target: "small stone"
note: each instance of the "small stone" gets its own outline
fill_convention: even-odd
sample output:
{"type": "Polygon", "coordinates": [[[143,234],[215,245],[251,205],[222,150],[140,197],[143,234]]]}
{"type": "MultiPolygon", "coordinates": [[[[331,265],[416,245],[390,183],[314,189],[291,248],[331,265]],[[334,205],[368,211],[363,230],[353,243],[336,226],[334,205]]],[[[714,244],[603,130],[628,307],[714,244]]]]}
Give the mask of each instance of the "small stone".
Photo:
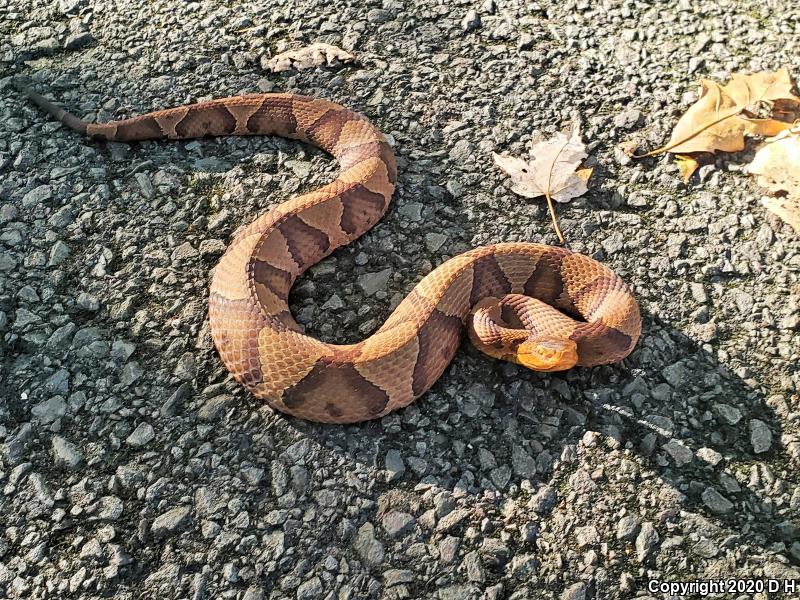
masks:
{"type": "Polygon", "coordinates": [[[595,544],[599,541],[599,534],[595,526],[586,526],[577,528],[575,532],[578,547],[584,548],[583,547],[595,544]]]}
{"type": "Polygon", "coordinates": [[[578,582],[565,589],[560,596],[560,600],[586,600],[587,588],[586,584],[582,582],[578,582]]]}
{"type": "Polygon", "coordinates": [[[630,129],[636,126],[641,118],[641,111],[634,109],[627,109],[613,118],[613,123],[616,128],[625,129],[630,129]]]}
{"type": "Polygon", "coordinates": [[[374,526],[368,522],[362,525],[357,532],[353,544],[356,551],[366,564],[372,566],[378,566],[383,560],[385,552],[382,543],[375,538],[374,533],[374,526]]]}
{"type": "Polygon", "coordinates": [[[726,498],[720,494],[717,490],[712,487],[708,487],[702,492],[701,497],[705,505],[714,512],[718,514],[728,513],[733,508],[733,504],[726,498]]]}
{"type": "Polygon", "coordinates": [[[22,203],[23,207],[31,207],[42,203],[52,198],[53,194],[51,186],[47,185],[41,185],[27,192],[22,198],[22,203]]]}
{"type": "Polygon", "coordinates": [[[539,533],[539,527],[537,523],[533,522],[529,522],[521,525],[520,528],[520,534],[523,541],[530,544],[534,543],[538,537],[539,533]]]}
{"type": "Polygon", "coordinates": [[[406,469],[402,456],[398,450],[391,449],[387,451],[385,459],[385,468],[389,475],[389,480],[393,481],[400,478],[404,474],[406,469]]]}
{"type": "Polygon", "coordinates": [[[688,464],[692,462],[694,456],[692,450],[673,438],[662,447],[671,457],[677,466],[680,467],[688,464]]]}
{"type": "Polygon", "coordinates": [[[82,547],[79,553],[79,558],[84,559],[93,559],[100,558],[103,554],[100,542],[95,538],[90,538],[82,547]]]}
{"type": "Polygon", "coordinates": [[[448,532],[454,529],[469,516],[469,511],[464,509],[458,509],[451,512],[445,516],[436,524],[436,532],[448,532]]]}
{"type": "Polygon", "coordinates": [[[251,466],[242,468],[241,472],[245,480],[249,485],[256,486],[262,481],[264,476],[265,470],[261,468],[251,466]]]}
{"type": "Polygon", "coordinates": [[[306,581],[297,588],[296,596],[297,600],[315,600],[322,597],[323,588],[320,578],[316,576],[306,581]]]}
{"type": "Polygon", "coordinates": [[[637,554],[637,559],[641,564],[649,559],[655,550],[660,538],[652,523],[646,522],[642,524],[640,532],[636,539],[635,545],[637,554]]]}
{"type": "Polygon", "coordinates": [[[622,540],[631,541],[636,538],[636,536],[640,528],[640,521],[637,517],[630,515],[626,515],[617,523],[616,534],[617,539],[622,540]]]}
{"type": "Polygon", "coordinates": [[[15,486],[22,481],[25,476],[32,468],[32,463],[28,462],[25,462],[18,465],[12,469],[9,475],[8,480],[11,484],[15,486]]]}
{"type": "Polygon", "coordinates": [[[58,239],[53,245],[50,250],[48,265],[51,266],[57,266],[64,262],[64,260],[70,255],[70,250],[66,243],[58,239]]]}
{"type": "Polygon", "coordinates": [[[122,514],[124,507],[123,501],[119,498],[115,496],[105,496],[100,498],[100,506],[97,515],[100,520],[111,521],[116,521],[122,514]]]}
{"type": "Polygon", "coordinates": [[[90,44],[94,41],[94,37],[88,32],[80,32],[68,36],[65,41],[64,46],[65,50],[75,50],[86,46],[90,44]]]}
{"type": "Polygon", "coordinates": [[[601,244],[606,254],[613,255],[622,250],[625,244],[625,236],[620,232],[615,232],[601,242],[601,244]]]}
{"type": "Polygon", "coordinates": [[[422,211],[424,207],[423,203],[413,202],[402,205],[398,209],[398,213],[403,216],[414,222],[418,222],[422,220],[422,211]]]}
{"type": "Polygon", "coordinates": [[[17,261],[11,253],[7,252],[0,252],[0,272],[10,271],[14,269],[17,265],[17,261]]]}
{"type": "Polygon", "coordinates": [[[384,583],[387,588],[406,583],[413,583],[415,576],[413,571],[405,569],[389,569],[383,573],[384,583]]]}
{"type": "Polygon", "coordinates": [[[200,242],[199,249],[201,256],[208,257],[213,257],[221,255],[226,249],[225,243],[219,239],[207,239],[200,242]]]}
{"type": "Polygon", "coordinates": [[[0,206],[0,224],[4,224],[13,221],[17,218],[19,211],[13,204],[7,203],[0,206]]]}
{"type": "Polygon", "coordinates": [[[684,362],[680,361],[666,367],[662,370],[662,374],[667,382],[674,388],[679,388],[683,386],[688,379],[689,372],[684,362]]]}
{"type": "Polygon", "coordinates": [[[226,394],[221,394],[205,401],[202,406],[197,412],[198,418],[205,421],[213,421],[220,417],[229,407],[233,399],[232,395],[226,394]]]}
{"type": "Polygon", "coordinates": [[[340,309],[344,306],[344,302],[342,300],[338,295],[334,293],[322,306],[322,310],[336,310],[340,309]]]}
{"type": "Polygon", "coordinates": [[[81,567],[69,580],[69,588],[70,592],[76,592],[85,579],[87,572],[86,567],[81,567]]]}
{"type": "Polygon", "coordinates": [[[723,458],[720,453],[710,448],[706,447],[701,447],[697,452],[697,456],[712,466],[715,466],[721,462],[723,458]]]}
{"type": "Polygon", "coordinates": [[[556,494],[552,487],[548,485],[543,485],[531,499],[528,504],[528,507],[538,514],[543,514],[547,513],[555,506],[557,499],[556,494]]]}
{"type": "Polygon", "coordinates": [[[470,8],[467,12],[462,20],[461,25],[463,31],[468,32],[473,31],[481,27],[481,20],[476,10],[470,8]]]}
{"type": "Polygon", "coordinates": [[[435,597],[438,600],[461,600],[477,598],[478,589],[471,585],[453,584],[455,585],[447,585],[439,588],[438,593],[435,597]]]}
{"type": "Polygon", "coordinates": [[[511,457],[514,472],[519,476],[525,478],[533,478],[536,474],[536,464],[534,459],[519,445],[513,445],[511,457]]]}
{"type": "Polygon", "coordinates": [[[155,438],[154,428],[148,422],[141,422],[136,428],[126,439],[127,444],[134,447],[142,447],[146,445],[155,438]]]}
{"type": "Polygon", "coordinates": [[[139,186],[143,196],[148,200],[154,198],[155,194],[155,189],[150,179],[146,173],[140,172],[135,173],[135,178],[139,186]]]}
{"type": "Polygon", "coordinates": [[[124,362],[132,355],[136,348],[135,344],[124,340],[117,340],[112,343],[110,357],[124,362]]]}
{"type": "Polygon", "coordinates": [[[54,436],[52,442],[53,454],[56,462],[61,464],[70,469],[76,468],[83,461],[83,456],[76,446],[62,436],[54,436]]]}
{"type": "Polygon", "coordinates": [[[439,543],[439,549],[440,561],[444,563],[450,563],[455,559],[460,543],[460,539],[452,536],[448,536],[439,543]]]}
{"type": "Polygon", "coordinates": [[[387,534],[391,537],[395,537],[406,533],[413,530],[416,521],[412,515],[404,512],[392,511],[383,516],[382,525],[387,534]]]}
{"type": "Polygon", "coordinates": [[[38,323],[42,320],[38,315],[24,308],[18,308],[15,313],[14,329],[21,331],[25,329],[29,325],[38,323]]]}
{"type": "Polygon", "coordinates": [[[265,600],[265,595],[263,589],[255,586],[252,586],[247,588],[242,599],[243,600],[265,600]]]}
{"type": "Polygon", "coordinates": [[[156,538],[164,537],[178,530],[188,522],[191,510],[191,506],[179,506],[168,511],[162,514],[155,519],[151,527],[151,533],[156,538]]]}
{"type": "Polygon", "coordinates": [[[771,448],[772,440],[772,434],[766,423],[758,419],[752,419],[749,424],[751,444],[755,453],[762,453],[767,451],[771,448]]]}
{"type": "Polygon", "coordinates": [[[693,553],[704,558],[712,558],[719,553],[719,548],[714,542],[705,538],[695,544],[691,549],[693,553]]]}
{"type": "Polygon", "coordinates": [[[81,292],[78,296],[77,301],[78,306],[82,309],[88,312],[97,312],[100,307],[100,303],[98,299],[91,294],[85,292],[81,292]]]}
{"type": "Polygon", "coordinates": [[[367,16],[367,21],[371,23],[377,24],[381,24],[387,22],[391,19],[391,13],[387,10],[375,8],[368,11],[367,16]]]}
{"type": "Polygon", "coordinates": [[[170,416],[174,415],[179,405],[193,393],[193,389],[191,384],[185,382],[180,385],[170,397],[165,400],[160,409],[161,416],[170,416]]]}
{"type": "Polygon", "coordinates": [[[56,350],[68,347],[77,328],[74,323],[68,323],[56,329],[47,341],[47,347],[53,350],[56,350]]]}
{"type": "Polygon", "coordinates": [[[66,414],[67,405],[64,399],[59,396],[55,396],[32,407],[31,412],[34,417],[43,424],[48,424],[52,423],[66,414]]]}
{"type": "Polygon", "coordinates": [[[186,352],[179,359],[174,372],[176,376],[185,381],[191,381],[197,376],[197,370],[195,356],[190,352],[186,352]]]}
{"type": "Polygon", "coordinates": [[[473,582],[478,583],[484,582],[486,578],[486,572],[481,562],[480,555],[474,551],[469,553],[465,556],[463,561],[466,569],[468,579],[473,582]]]}
{"type": "Polygon", "coordinates": [[[128,387],[138,380],[144,373],[144,372],[136,361],[132,361],[125,364],[120,375],[120,384],[124,387],[128,387]]]}
{"type": "Polygon", "coordinates": [[[357,282],[366,296],[370,296],[379,291],[384,290],[392,273],[392,269],[387,268],[379,272],[366,273],[358,277],[357,282]]]}
{"type": "Polygon", "coordinates": [[[428,233],[425,237],[425,241],[427,249],[431,252],[437,252],[448,239],[447,235],[439,233],[428,233]]]}
{"type": "Polygon", "coordinates": [[[530,553],[518,554],[512,558],[510,566],[512,575],[517,578],[524,580],[530,578],[539,565],[539,562],[534,555],[530,553]]]}
{"type": "Polygon", "coordinates": [[[69,372],[65,369],[62,368],[51,375],[46,381],[45,386],[50,392],[61,395],[67,395],[69,388],[69,372]]]}
{"type": "Polygon", "coordinates": [[[494,485],[500,490],[505,489],[509,482],[512,474],[511,468],[507,465],[503,465],[491,470],[489,474],[489,477],[494,485]]]}
{"type": "Polygon", "coordinates": [[[742,417],[741,411],[737,408],[723,403],[717,403],[713,405],[713,410],[717,416],[723,419],[727,424],[734,425],[740,421],[742,417]]]}
{"type": "Polygon", "coordinates": [[[198,252],[189,242],[185,242],[173,250],[171,257],[172,261],[177,262],[184,261],[197,256],[198,252]]]}

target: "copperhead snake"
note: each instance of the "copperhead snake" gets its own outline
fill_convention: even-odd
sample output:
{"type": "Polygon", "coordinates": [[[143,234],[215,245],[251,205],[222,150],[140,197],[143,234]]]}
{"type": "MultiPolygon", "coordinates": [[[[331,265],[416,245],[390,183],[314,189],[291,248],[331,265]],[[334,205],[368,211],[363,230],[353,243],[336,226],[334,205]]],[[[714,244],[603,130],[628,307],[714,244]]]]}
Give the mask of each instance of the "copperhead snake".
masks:
{"type": "Polygon", "coordinates": [[[88,124],[30,90],[24,90],[37,105],[72,129],[89,136],[119,142],[231,135],[276,135],[308,142],[336,157],[342,170],[333,182],[270,209],[237,234],[215,268],[209,294],[209,323],[215,347],[234,378],[273,408],[298,417],[321,422],[348,423],[377,418],[405,406],[423,394],[439,378],[456,353],[465,323],[471,340],[483,353],[537,370],[550,371],[612,363],[630,354],[642,330],[638,303],[623,280],[600,262],[563,248],[534,243],[503,243],[476,248],[447,260],[422,279],[374,334],[356,344],[332,345],[306,335],[292,317],[287,301],[291,285],[303,272],[342,245],[348,244],[374,226],[386,211],[398,177],[394,153],[383,135],[361,115],[329,101],[290,94],[270,94],[229,97],[100,124],[88,124]]]}

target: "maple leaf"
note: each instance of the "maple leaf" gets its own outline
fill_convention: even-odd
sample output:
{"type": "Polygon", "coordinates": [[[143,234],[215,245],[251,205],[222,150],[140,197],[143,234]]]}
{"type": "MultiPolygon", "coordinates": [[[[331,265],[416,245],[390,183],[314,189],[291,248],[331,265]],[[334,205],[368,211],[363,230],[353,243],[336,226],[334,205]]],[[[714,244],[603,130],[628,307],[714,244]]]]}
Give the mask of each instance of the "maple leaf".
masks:
{"type": "Polygon", "coordinates": [[[516,157],[506,156],[493,153],[494,161],[512,180],[512,191],[524,197],[533,198],[544,196],[547,200],[554,226],[560,241],[564,243],[564,237],[559,227],[552,201],[564,203],[587,192],[587,183],[592,172],[592,168],[578,169],[587,155],[584,143],[582,143],[578,126],[574,125],[569,135],[560,132],[548,140],[535,138],[530,150],[532,158],[529,162],[516,157]]]}
{"type": "Polygon", "coordinates": [[[757,176],[758,184],[774,193],[782,195],[778,197],[764,197],[761,202],[771,211],[793,227],[800,234],[800,127],[790,130],[786,130],[774,137],[766,140],[754,157],[752,162],[746,167],[746,171],[757,176]]]}
{"type": "Polygon", "coordinates": [[[280,72],[293,69],[302,70],[318,66],[329,66],[337,63],[346,64],[354,62],[355,56],[335,46],[324,43],[313,43],[306,47],[281,53],[275,56],[263,65],[266,70],[273,72],[280,72]]]}

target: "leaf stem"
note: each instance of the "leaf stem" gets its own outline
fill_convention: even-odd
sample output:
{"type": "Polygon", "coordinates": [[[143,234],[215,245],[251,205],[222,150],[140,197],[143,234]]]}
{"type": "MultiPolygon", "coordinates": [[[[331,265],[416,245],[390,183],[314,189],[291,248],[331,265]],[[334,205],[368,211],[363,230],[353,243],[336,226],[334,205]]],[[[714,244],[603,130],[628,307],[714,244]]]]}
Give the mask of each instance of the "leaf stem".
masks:
{"type": "Polygon", "coordinates": [[[561,244],[565,244],[565,239],[559,226],[553,202],[548,190],[545,195],[555,231],[561,244]]]}
{"type": "Polygon", "coordinates": [[[551,164],[548,174],[548,179],[547,186],[545,190],[545,195],[554,228],[560,243],[565,245],[565,239],[559,226],[553,201],[551,197],[550,191],[552,183],[552,176],[555,165],[558,161],[558,158],[569,143],[569,138],[559,150],[551,164]]]}

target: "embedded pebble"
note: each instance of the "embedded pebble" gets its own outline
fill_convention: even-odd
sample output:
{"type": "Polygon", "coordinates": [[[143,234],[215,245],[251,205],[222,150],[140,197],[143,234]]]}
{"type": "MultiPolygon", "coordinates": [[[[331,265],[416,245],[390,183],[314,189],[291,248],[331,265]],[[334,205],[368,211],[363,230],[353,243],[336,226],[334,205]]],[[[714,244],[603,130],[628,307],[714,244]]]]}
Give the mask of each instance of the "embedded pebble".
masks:
{"type": "Polygon", "coordinates": [[[142,421],[136,428],[126,439],[126,443],[134,447],[141,447],[146,445],[155,438],[155,433],[153,427],[148,423],[142,421]]]}
{"type": "Polygon", "coordinates": [[[79,465],[83,460],[83,456],[76,445],[61,436],[57,435],[53,437],[52,443],[53,455],[57,463],[61,463],[69,469],[73,469],[79,465]]]}
{"type": "Polygon", "coordinates": [[[175,532],[185,525],[190,520],[191,506],[178,506],[160,515],[154,519],[150,530],[151,534],[156,538],[164,537],[175,532]]]}

